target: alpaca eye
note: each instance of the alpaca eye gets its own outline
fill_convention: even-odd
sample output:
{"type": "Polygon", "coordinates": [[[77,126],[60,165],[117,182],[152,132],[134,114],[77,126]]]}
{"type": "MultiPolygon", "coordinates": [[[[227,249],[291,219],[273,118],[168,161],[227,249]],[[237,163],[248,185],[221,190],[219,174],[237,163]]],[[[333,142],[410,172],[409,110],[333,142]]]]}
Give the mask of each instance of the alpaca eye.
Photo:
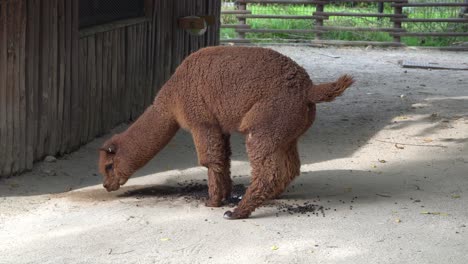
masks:
{"type": "Polygon", "coordinates": [[[113,169],[113,164],[109,164],[105,166],[105,168],[106,172],[113,169]]]}

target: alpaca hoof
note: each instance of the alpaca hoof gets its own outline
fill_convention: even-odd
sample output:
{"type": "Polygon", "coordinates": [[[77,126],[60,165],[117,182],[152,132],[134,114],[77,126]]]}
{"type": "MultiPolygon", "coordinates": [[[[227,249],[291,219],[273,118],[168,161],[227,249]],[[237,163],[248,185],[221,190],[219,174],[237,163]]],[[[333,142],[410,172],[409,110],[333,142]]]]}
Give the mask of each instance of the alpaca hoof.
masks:
{"type": "Polygon", "coordinates": [[[230,211],[226,211],[223,216],[223,218],[230,220],[237,219],[233,217],[234,214],[230,211]]]}
{"type": "Polygon", "coordinates": [[[235,212],[227,211],[226,211],[223,216],[223,218],[228,219],[226,220],[243,219],[248,217],[248,215],[240,215],[234,211],[235,212]]]}

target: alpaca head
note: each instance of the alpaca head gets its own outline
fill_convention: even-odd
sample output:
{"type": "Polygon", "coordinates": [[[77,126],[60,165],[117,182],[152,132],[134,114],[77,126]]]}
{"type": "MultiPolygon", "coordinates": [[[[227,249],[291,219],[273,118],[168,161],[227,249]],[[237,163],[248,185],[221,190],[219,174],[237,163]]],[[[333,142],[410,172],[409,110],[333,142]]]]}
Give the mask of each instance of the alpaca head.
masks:
{"type": "Polygon", "coordinates": [[[120,146],[118,141],[117,136],[115,136],[109,140],[100,148],[99,167],[100,173],[104,176],[103,182],[103,186],[108,191],[114,191],[119,189],[121,185],[125,184],[132,173],[129,173],[130,167],[125,158],[124,151],[120,146]]]}

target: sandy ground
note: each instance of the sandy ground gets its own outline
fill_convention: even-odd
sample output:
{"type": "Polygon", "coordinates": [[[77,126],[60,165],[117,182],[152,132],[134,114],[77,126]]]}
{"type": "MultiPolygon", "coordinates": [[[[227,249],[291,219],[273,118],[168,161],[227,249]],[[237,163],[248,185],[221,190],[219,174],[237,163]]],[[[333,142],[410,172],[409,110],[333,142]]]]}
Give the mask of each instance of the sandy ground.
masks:
{"type": "MultiPolygon", "coordinates": [[[[344,72],[356,76],[357,83],[342,97],[332,103],[318,105],[317,121],[300,142],[302,173],[281,198],[256,211],[249,220],[225,221],[221,215],[229,208],[208,208],[204,206],[206,170],[197,166],[197,160],[190,134],[181,131],[167,148],[128,182],[124,189],[108,194],[101,186],[101,179],[96,170],[97,149],[108,136],[97,139],[76,152],[51,163],[37,163],[32,172],[0,181],[0,263],[468,263],[468,71],[404,69],[397,64],[401,59],[468,66],[468,53],[460,53],[420,50],[379,50],[294,47],[274,47],[305,67],[315,82],[331,81],[344,72]]],[[[233,173],[235,184],[249,184],[249,169],[242,138],[236,135],[233,140],[233,173]]],[[[124,125],[112,132],[122,131],[124,125]]]]}

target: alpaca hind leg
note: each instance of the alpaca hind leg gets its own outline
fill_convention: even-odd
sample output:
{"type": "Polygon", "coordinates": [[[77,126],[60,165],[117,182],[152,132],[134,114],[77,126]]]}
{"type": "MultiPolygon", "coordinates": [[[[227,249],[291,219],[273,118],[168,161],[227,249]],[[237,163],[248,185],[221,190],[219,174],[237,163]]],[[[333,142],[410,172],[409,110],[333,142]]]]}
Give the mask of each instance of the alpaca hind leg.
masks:
{"type": "Polygon", "coordinates": [[[258,207],[265,201],[283,192],[290,182],[298,175],[299,167],[295,161],[292,165],[288,156],[289,152],[279,147],[276,151],[268,155],[262,160],[255,160],[251,159],[252,173],[252,182],[239,205],[233,212],[228,211],[223,215],[227,219],[237,219],[246,218],[258,207]]]}
{"type": "Polygon", "coordinates": [[[214,126],[203,126],[192,130],[192,133],[200,165],[205,166],[208,170],[208,185],[209,199],[206,204],[207,206],[214,207],[218,207],[222,205],[222,200],[225,198],[226,192],[230,190],[230,186],[224,186],[228,183],[226,177],[230,177],[229,175],[225,176],[227,170],[230,170],[225,167],[229,167],[226,147],[226,136],[222,134],[221,128],[214,126]]]}
{"type": "MultiPolygon", "coordinates": [[[[297,145],[297,141],[296,139],[289,147],[286,152],[286,154],[284,162],[285,170],[287,172],[285,176],[289,176],[289,182],[292,182],[296,177],[300,175],[300,162],[298,150],[297,145]]],[[[272,199],[276,199],[280,197],[284,190],[279,189],[272,195],[272,199]]]]}

